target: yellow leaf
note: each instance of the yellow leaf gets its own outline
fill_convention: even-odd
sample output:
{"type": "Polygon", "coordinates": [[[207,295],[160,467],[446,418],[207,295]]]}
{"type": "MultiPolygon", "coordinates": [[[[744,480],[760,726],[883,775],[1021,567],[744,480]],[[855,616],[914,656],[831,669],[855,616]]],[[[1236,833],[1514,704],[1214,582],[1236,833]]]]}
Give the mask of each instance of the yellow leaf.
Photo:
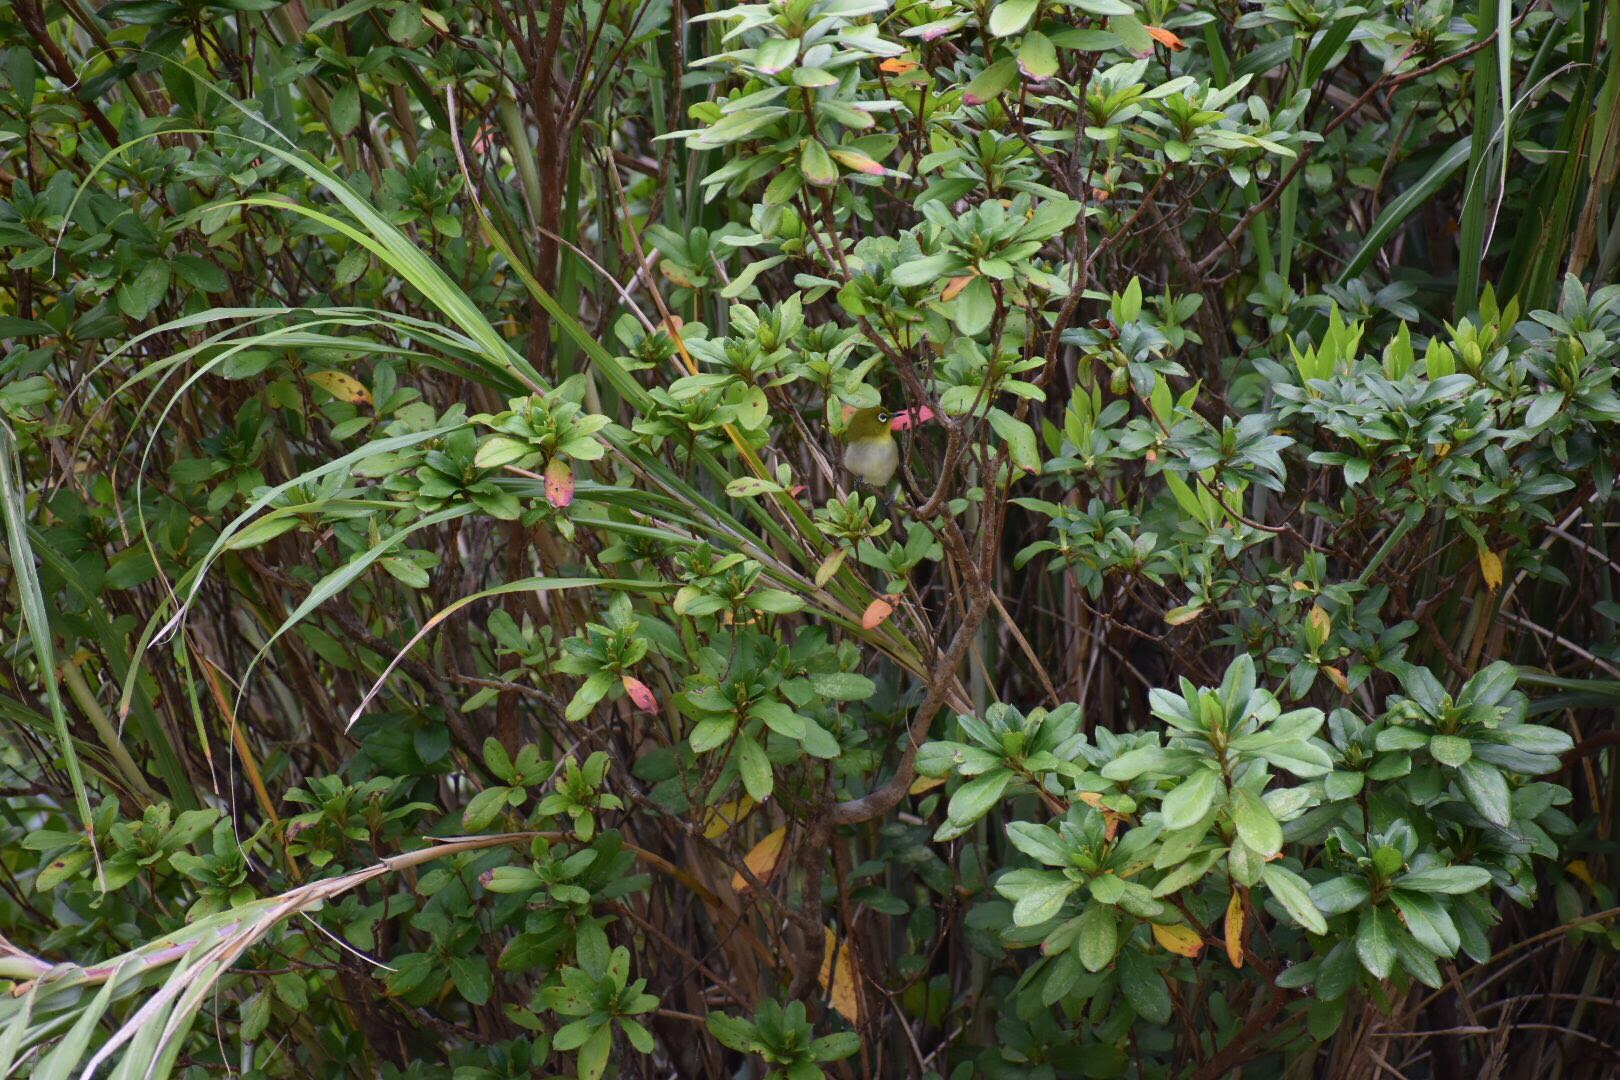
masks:
{"type": "Polygon", "coordinates": [[[372,399],[368,389],[353,377],[338,371],[327,370],[311,373],[308,377],[311,382],[338,399],[357,404],[370,404],[372,399]]]}
{"type": "Polygon", "coordinates": [[[1161,947],[1177,955],[1196,960],[1204,945],[1199,933],[1190,927],[1182,925],[1163,926],[1153,923],[1151,927],[1153,936],[1161,947]]]}
{"type": "MultiPolygon", "coordinates": [[[[780,862],[787,831],[785,826],[775,830],[754,845],[745,857],[745,865],[761,883],[768,884],[780,862]]],[[[738,871],[732,878],[731,885],[734,891],[740,894],[747,892],[752,884],[738,871]]]]}
{"type": "Polygon", "coordinates": [[[945,783],[945,777],[934,777],[918,776],[909,787],[908,794],[919,795],[938,787],[945,783]]]}
{"type": "Polygon", "coordinates": [[[665,259],[659,263],[659,271],[663,276],[677,285],[686,288],[696,288],[685,267],[680,266],[665,259]]]}
{"type": "Polygon", "coordinates": [[[756,804],[748,795],[736,801],[719,804],[706,812],[704,826],[704,836],[708,839],[715,839],[725,834],[732,827],[746,818],[756,804]]]}
{"type": "Polygon", "coordinates": [[[1569,874],[1585,883],[1590,888],[1596,888],[1596,883],[1585,860],[1575,860],[1567,865],[1566,869],[1569,874]]]}
{"type": "Polygon", "coordinates": [[[1204,606],[1200,604],[1179,606],[1166,613],[1165,621],[1168,625],[1175,626],[1183,625],[1196,619],[1204,612],[1204,606]]]}
{"type": "Polygon", "coordinates": [[[1224,924],[1225,946],[1229,960],[1235,968],[1243,967],[1243,936],[1245,920],[1245,908],[1241,893],[1234,888],[1226,911],[1224,924]]]}
{"type": "Polygon", "coordinates": [[[844,562],[847,555],[847,549],[840,548],[827,557],[819,567],[815,576],[815,584],[818,588],[822,587],[837,574],[844,562]]]}
{"type": "Polygon", "coordinates": [[[828,927],[825,932],[825,945],[824,958],[819,977],[821,987],[829,993],[831,1006],[852,1025],[858,1027],[860,1023],[860,1010],[857,989],[858,970],[851,943],[846,941],[840,944],[834,932],[828,927]]]}
{"type": "Polygon", "coordinates": [[[1489,549],[1480,549],[1478,559],[1482,577],[1488,589],[1492,591],[1500,587],[1504,579],[1504,569],[1501,557],[1489,549]]]}
{"type": "Polygon", "coordinates": [[[1334,684],[1341,693],[1349,694],[1351,689],[1344,673],[1336,667],[1322,665],[1320,669],[1334,684]]]}
{"type": "Polygon", "coordinates": [[[1325,642],[1331,631],[1331,618],[1325,610],[1319,605],[1313,605],[1307,616],[1307,625],[1313,640],[1318,644],[1325,642]]]}

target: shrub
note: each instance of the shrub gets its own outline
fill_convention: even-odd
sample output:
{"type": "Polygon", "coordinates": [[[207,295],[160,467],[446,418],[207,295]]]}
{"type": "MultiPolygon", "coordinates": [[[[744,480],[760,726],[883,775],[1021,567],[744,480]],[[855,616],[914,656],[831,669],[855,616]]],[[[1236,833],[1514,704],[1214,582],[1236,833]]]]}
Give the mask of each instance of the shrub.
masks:
{"type": "Polygon", "coordinates": [[[5,115],[3,497],[7,538],[0,861],[0,1074],[506,1076],[1258,1076],[1488,1073],[1507,1057],[1575,1067],[1609,1032],[1592,1014],[1610,977],[1616,617],[1606,528],[1620,437],[1620,290],[1613,277],[1614,17],[1604,5],[1165,3],[1160,0],[789,0],[735,4],[112,3],[100,11],[21,0],[0,18],[5,115]],[[890,460],[892,483],[858,483],[841,458],[852,444],[890,460]]]}

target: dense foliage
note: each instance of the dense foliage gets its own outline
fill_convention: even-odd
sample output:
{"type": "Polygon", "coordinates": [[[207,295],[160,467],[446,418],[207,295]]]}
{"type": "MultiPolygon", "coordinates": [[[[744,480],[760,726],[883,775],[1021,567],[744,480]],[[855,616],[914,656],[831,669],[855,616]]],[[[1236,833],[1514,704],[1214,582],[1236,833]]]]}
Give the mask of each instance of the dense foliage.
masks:
{"type": "Polygon", "coordinates": [[[1608,532],[1619,453],[1620,6],[1589,0],[767,0],[427,0],[15,0],[0,13],[0,510],[0,1076],[731,1076],[1094,1077],[1614,1075],[1620,609],[1608,532]],[[843,468],[845,450],[875,447],[876,470],[843,468]]]}

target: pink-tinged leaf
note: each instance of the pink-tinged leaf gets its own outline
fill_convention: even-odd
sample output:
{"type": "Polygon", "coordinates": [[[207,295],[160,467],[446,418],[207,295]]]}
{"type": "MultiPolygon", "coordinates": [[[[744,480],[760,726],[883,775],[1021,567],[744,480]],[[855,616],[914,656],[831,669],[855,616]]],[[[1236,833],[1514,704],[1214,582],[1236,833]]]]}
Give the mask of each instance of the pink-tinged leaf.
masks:
{"type": "Polygon", "coordinates": [[[560,457],[553,457],[545,469],[545,491],[547,500],[553,507],[562,508],[569,506],[573,501],[575,489],[575,477],[572,469],[566,460],[560,457]]]}
{"type": "Polygon", "coordinates": [[[890,617],[894,609],[890,602],[882,598],[873,600],[864,611],[861,622],[863,629],[871,630],[879,626],[890,617]]]}
{"type": "Polygon", "coordinates": [[[658,709],[657,698],[647,685],[635,677],[628,675],[622,675],[622,684],[627,694],[635,707],[643,711],[654,712],[658,709]]]}
{"type": "Polygon", "coordinates": [[[881,176],[886,172],[882,165],[864,152],[848,147],[829,147],[828,152],[838,162],[848,168],[866,175],[881,176]]]}
{"type": "Polygon", "coordinates": [[[926,406],[918,407],[904,410],[894,416],[891,422],[891,429],[898,431],[904,431],[915,425],[919,425],[934,419],[936,415],[932,409],[926,406]]]}

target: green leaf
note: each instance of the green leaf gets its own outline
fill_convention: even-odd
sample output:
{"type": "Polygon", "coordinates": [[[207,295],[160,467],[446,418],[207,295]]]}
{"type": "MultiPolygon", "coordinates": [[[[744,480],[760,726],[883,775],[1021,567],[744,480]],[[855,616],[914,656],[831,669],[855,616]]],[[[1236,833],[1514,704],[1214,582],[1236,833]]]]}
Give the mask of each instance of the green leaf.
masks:
{"type": "Polygon", "coordinates": [[[1017,57],[1019,68],[1026,78],[1040,80],[1052,77],[1058,69],[1058,60],[1055,47],[1051,39],[1039,32],[1030,32],[1025,37],[1019,48],[1017,57]]]}
{"type": "Polygon", "coordinates": [[[839,177],[838,167],[821,143],[813,139],[805,141],[800,151],[799,169],[805,181],[813,185],[825,187],[835,185],[839,177]]]}
{"type": "Polygon", "coordinates": [[[749,796],[759,803],[769,798],[774,788],[774,779],[769,760],[757,741],[746,735],[741,735],[737,741],[738,770],[749,796]]]}
{"type": "Polygon", "coordinates": [[[1233,788],[1228,800],[1228,808],[1239,835],[1247,845],[1260,855],[1268,858],[1281,850],[1282,842],[1282,831],[1280,825],[1262,799],[1243,788],[1233,788]]]}
{"type": "Polygon", "coordinates": [[[1117,971],[1121,990],[1133,1009],[1142,1017],[1157,1024],[1169,1023],[1172,1012],[1172,1001],[1165,981],[1152,961],[1138,949],[1126,948],[1118,956],[1117,971]]]}
{"type": "Polygon", "coordinates": [[[97,1026],[107,1009],[126,971],[133,973],[139,968],[138,964],[120,964],[91,1000],[77,1006],[78,1018],[52,1050],[33,1066],[30,1076],[44,1080],[66,1080],[70,1077],[87,1075],[78,1068],[96,1033],[97,1026]]]}
{"type": "Polygon", "coordinates": [[[578,1072],[579,1080],[600,1080],[606,1069],[612,1046],[612,1029],[610,1024],[602,1023],[578,1051],[578,1072]]]}
{"type": "Polygon", "coordinates": [[[1015,58],[1005,57],[989,66],[970,82],[963,92],[963,104],[970,106],[981,105],[997,97],[1016,81],[1018,74],[1018,68],[1015,58]]]}
{"type": "Polygon", "coordinates": [[[901,263],[890,272],[890,281],[899,288],[911,288],[927,285],[948,274],[958,273],[965,268],[960,257],[950,253],[940,253],[901,263]]]}
{"type": "Polygon", "coordinates": [[[947,807],[947,814],[951,824],[960,826],[970,824],[982,817],[1000,801],[1004,792],[1014,775],[1010,770],[998,767],[963,785],[952,794],[947,807]]]}
{"type": "Polygon", "coordinates": [[[1511,692],[1517,681],[1517,667],[1505,661],[1496,661],[1472,676],[1458,694],[1457,704],[1460,708],[1496,706],[1511,692]]]}
{"type": "Polygon", "coordinates": [[[1328,774],[1333,768],[1332,758],[1318,746],[1302,740],[1289,740],[1249,752],[1252,756],[1260,758],[1300,778],[1307,779],[1328,774]]]}
{"type": "Polygon", "coordinates": [[[1039,0],[1002,0],[991,13],[987,25],[990,34],[997,37],[1003,37],[1020,32],[1026,27],[1038,8],[1039,0]]]}
{"type": "Polygon", "coordinates": [[[1429,739],[1428,746],[1430,754],[1441,764],[1452,767],[1458,767],[1472,759],[1472,743],[1466,738],[1444,735],[1434,735],[1429,739]]]}
{"type": "Polygon", "coordinates": [[[1262,877],[1268,889],[1294,920],[1314,934],[1322,935],[1328,932],[1326,921],[1311,899],[1309,885],[1302,877],[1275,863],[1266,863],[1262,870],[1262,877]]]}
{"type": "Polygon", "coordinates": [[[330,106],[330,117],[333,129],[338,136],[346,135],[359,125],[361,114],[358,84],[352,77],[332,95],[330,106]]]}
{"type": "Polygon", "coordinates": [[[1153,39],[1147,32],[1143,23],[1133,14],[1117,14],[1108,19],[1108,29],[1120,37],[1128,51],[1140,55],[1151,54],[1153,50],[1153,39]]]}
{"type": "Polygon", "coordinates": [[[876,693],[876,684],[869,677],[853,672],[828,672],[810,674],[809,680],[816,693],[826,698],[839,701],[864,701],[876,693]]]}
{"type": "Polygon", "coordinates": [[[989,328],[995,313],[995,300],[993,291],[987,279],[976,275],[951,303],[955,325],[961,334],[968,337],[977,336],[989,328]]]}
{"type": "Polygon", "coordinates": [[[480,955],[475,955],[451,957],[449,966],[452,979],[459,994],[470,1003],[476,1006],[486,1004],[492,991],[493,981],[487,961],[480,955]]]}
{"type": "Polygon", "coordinates": [[[805,720],[784,703],[779,701],[769,700],[755,703],[750,712],[763,721],[769,729],[790,739],[804,739],[807,730],[805,720]]]}
{"type": "Polygon", "coordinates": [[[1032,822],[1011,822],[1006,827],[1007,835],[1016,848],[1038,861],[1050,866],[1066,866],[1070,862],[1067,852],[1059,841],[1058,834],[1046,827],[1032,822]]]}
{"type": "Polygon", "coordinates": [[[755,50],[754,65],[762,74],[774,75],[788,68],[798,57],[800,46],[799,38],[769,38],[755,50]]]}
{"type": "Polygon", "coordinates": [[[1381,908],[1376,907],[1363,910],[1358,926],[1355,943],[1356,953],[1362,964],[1370,973],[1380,980],[1388,978],[1396,958],[1395,935],[1400,932],[1394,924],[1395,919],[1381,908]]]}
{"type": "Polygon", "coordinates": [[[1041,469],[1041,459],[1034,429],[999,408],[991,408],[988,417],[990,426],[1006,444],[1010,458],[1015,465],[1032,473],[1039,473],[1041,469]]]}
{"type": "Polygon", "coordinates": [[[1455,924],[1439,901],[1427,894],[1406,892],[1398,888],[1390,892],[1390,898],[1401,913],[1406,929],[1422,947],[1438,955],[1453,956],[1460,944],[1460,935],[1455,924]]]}
{"type": "Polygon", "coordinates": [[[1492,875],[1487,869],[1473,866],[1447,866],[1414,871],[1394,880],[1393,887],[1423,893],[1462,894],[1476,891],[1491,883],[1492,875]]]}
{"type": "Polygon", "coordinates": [[[710,1012],[706,1018],[706,1025],[711,1033],[723,1046],[745,1053],[752,1053],[760,1045],[756,1037],[754,1025],[748,1021],[718,1012],[710,1012]]]}
{"type": "Polygon", "coordinates": [[[1130,750],[1105,764],[1101,770],[1101,775],[1106,779],[1118,782],[1130,781],[1146,773],[1167,771],[1168,755],[1162,747],[1148,746],[1130,750]]]}
{"type": "Polygon", "coordinates": [[[1079,918],[1078,934],[1075,946],[1078,957],[1087,970],[1094,972],[1102,971],[1113,959],[1118,947],[1118,929],[1113,907],[1093,902],[1087,906],[1079,918]]]}
{"type": "Polygon", "coordinates": [[[471,832],[478,832],[488,827],[506,806],[509,795],[515,789],[497,785],[481,791],[470,800],[463,814],[463,828],[471,832]]]}
{"type": "Polygon", "coordinates": [[[1486,820],[1500,828],[1507,828],[1512,820],[1511,798],[1506,780],[1498,768],[1476,759],[1466,762],[1458,768],[1457,774],[1460,785],[1468,801],[1486,820]]]}
{"type": "Polygon", "coordinates": [[[1164,798],[1161,808],[1166,829],[1172,830],[1186,828],[1200,821],[1209,811],[1218,795],[1224,789],[1220,773],[1212,769],[1200,767],[1188,778],[1184,780],[1164,798]]]}
{"type": "Polygon", "coordinates": [[[1319,910],[1330,916],[1344,913],[1360,907],[1371,895],[1370,887],[1364,878],[1347,875],[1319,883],[1310,889],[1310,899],[1319,910]]]}
{"type": "Polygon", "coordinates": [[[1013,910],[1013,923],[1020,927],[1036,925],[1057,917],[1068,897],[1081,887],[1080,882],[1065,879],[1037,887],[1024,894],[1016,903],[1013,910]]]}
{"type": "Polygon", "coordinates": [[[116,293],[116,299],[119,310],[131,319],[140,320],[152,312],[163,299],[170,285],[171,275],[169,263],[161,259],[147,259],[133,277],[118,286],[116,293]]]}
{"type": "Polygon", "coordinates": [[[818,1062],[834,1061],[849,1057],[859,1051],[861,1044],[860,1036],[854,1032],[838,1032],[817,1039],[810,1044],[809,1050],[812,1058],[818,1062]]]}

